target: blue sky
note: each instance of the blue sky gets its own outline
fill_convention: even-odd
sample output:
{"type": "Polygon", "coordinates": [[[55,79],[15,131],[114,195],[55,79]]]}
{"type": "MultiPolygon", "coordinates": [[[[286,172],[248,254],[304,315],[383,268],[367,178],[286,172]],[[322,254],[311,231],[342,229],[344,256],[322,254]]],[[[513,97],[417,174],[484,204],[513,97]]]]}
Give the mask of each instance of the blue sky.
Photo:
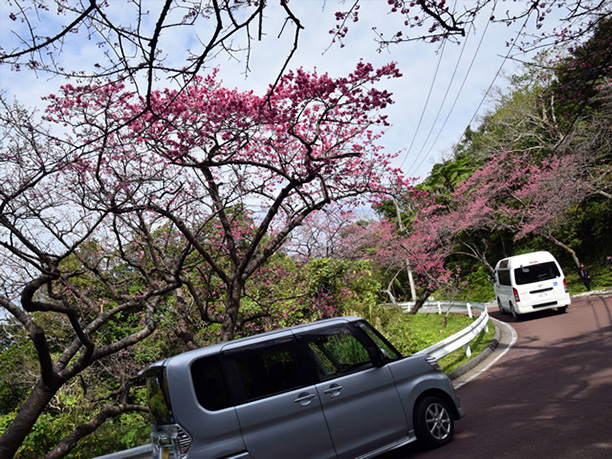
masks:
{"type": "MultiPolygon", "coordinates": [[[[378,53],[372,26],[393,28],[402,18],[387,14],[386,0],[367,0],[362,3],[360,23],[352,24],[344,47],[331,44],[331,35],[327,32],[335,26],[334,12],[341,8],[335,0],[297,0],[291,4],[304,26],[299,47],[290,68],[302,67],[335,76],[341,76],[351,71],[360,59],[378,66],[396,61],[404,77],[384,84],[393,93],[396,103],[387,110],[391,124],[381,142],[390,152],[399,152],[397,163],[409,177],[425,178],[434,163],[449,157],[452,147],[459,139],[468,124],[477,125],[479,117],[492,107],[491,100],[483,98],[490,85],[503,89],[507,83],[503,75],[513,74],[519,66],[513,61],[503,61],[508,51],[507,43],[515,38],[521,25],[486,24],[492,8],[488,6],[460,45],[449,43],[442,49],[439,45],[420,42],[403,43],[378,53]]],[[[284,18],[281,9],[271,2],[264,25],[264,42],[254,43],[248,76],[244,75],[245,63],[220,56],[214,64],[220,68],[220,75],[227,86],[262,93],[278,72],[293,41],[292,32],[288,31],[277,40],[284,18]]],[[[24,72],[12,73],[6,68],[0,68],[0,84],[3,90],[24,104],[41,106],[40,97],[55,92],[64,81],[24,72]]],[[[96,51],[94,42],[83,39],[73,43],[60,57],[69,64],[87,65],[96,51]]],[[[181,59],[181,51],[188,46],[188,39],[176,34],[166,36],[163,46],[168,53],[168,59],[181,59]]],[[[7,31],[16,25],[8,17],[7,7],[0,6],[0,39],[4,46],[14,38],[7,31]]],[[[502,16],[508,8],[521,8],[521,2],[498,2],[496,16],[502,16]]],[[[153,12],[160,2],[151,0],[145,3],[153,12]]],[[[533,19],[526,30],[533,30],[533,19]]],[[[117,15],[126,14],[121,10],[115,10],[117,15]]],[[[47,23],[52,30],[55,24],[47,23]]]]}

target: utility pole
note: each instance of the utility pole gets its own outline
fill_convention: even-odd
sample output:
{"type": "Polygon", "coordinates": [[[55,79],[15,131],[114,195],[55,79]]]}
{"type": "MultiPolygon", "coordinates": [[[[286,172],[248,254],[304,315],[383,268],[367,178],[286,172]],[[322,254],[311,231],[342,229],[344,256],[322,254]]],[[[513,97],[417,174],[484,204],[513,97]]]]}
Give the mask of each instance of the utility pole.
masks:
{"type": "MultiPolygon", "coordinates": [[[[416,302],[417,301],[416,292],[414,281],[412,274],[409,259],[407,254],[405,260],[406,269],[409,281],[412,300],[416,302]]],[[[400,231],[405,232],[405,229],[401,217],[400,208],[394,196],[392,196],[392,200],[395,206],[398,223],[400,231]]]]}

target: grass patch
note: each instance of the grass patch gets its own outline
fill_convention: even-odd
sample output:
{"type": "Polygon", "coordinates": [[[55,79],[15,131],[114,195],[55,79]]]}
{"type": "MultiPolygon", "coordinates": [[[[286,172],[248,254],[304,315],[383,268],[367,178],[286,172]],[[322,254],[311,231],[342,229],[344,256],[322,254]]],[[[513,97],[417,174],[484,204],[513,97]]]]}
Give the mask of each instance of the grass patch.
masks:
{"type": "Polygon", "coordinates": [[[469,343],[471,351],[471,356],[467,358],[465,348],[461,348],[446,356],[440,359],[439,363],[444,373],[447,374],[458,368],[483,352],[491,343],[495,334],[495,328],[489,320],[488,330],[483,330],[469,343]]]}
{"type": "MultiPolygon", "coordinates": [[[[588,267],[591,277],[591,290],[607,290],[612,288],[612,270],[607,265],[597,264],[595,263],[588,267]]],[[[570,294],[574,295],[584,293],[587,291],[584,285],[579,278],[577,271],[572,271],[568,272],[564,271],[570,294]]]]}

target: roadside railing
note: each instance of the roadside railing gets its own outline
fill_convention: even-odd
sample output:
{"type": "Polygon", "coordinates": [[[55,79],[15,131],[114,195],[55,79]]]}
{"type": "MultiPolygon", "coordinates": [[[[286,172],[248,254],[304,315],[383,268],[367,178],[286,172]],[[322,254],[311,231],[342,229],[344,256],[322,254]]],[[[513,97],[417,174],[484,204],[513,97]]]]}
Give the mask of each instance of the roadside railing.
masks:
{"type": "Polygon", "coordinates": [[[153,444],[147,444],[145,445],[118,452],[107,455],[100,456],[93,459],[153,459],[153,444]]]}
{"type": "MultiPolygon", "coordinates": [[[[467,357],[471,357],[471,349],[469,343],[483,330],[488,331],[488,325],[489,317],[487,308],[484,304],[468,302],[455,302],[434,301],[426,302],[419,310],[419,312],[445,314],[449,312],[456,313],[466,313],[470,318],[474,317],[474,311],[478,312],[478,317],[469,326],[453,335],[431,346],[416,353],[418,355],[431,355],[436,358],[439,359],[463,347],[467,357]]],[[[409,311],[414,303],[402,303],[398,305],[405,311],[409,311]]]]}
{"type": "MultiPolygon", "coordinates": [[[[482,330],[488,330],[488,323],[489,317],[487,309],[485,305],[479,303],[459,302],[445,302],[439,301],[435,302],[426,302],[419,310],[419,312],[445,314],[449,312],[456,313],[465,313],[472,319],[476,310],[478,317],[469,326],[457,333],[431,346],[416,353],[418,355],[431,355],[437,359],[445,356],[460,348],[464,347],[467,356],[470,357],[471,351],[469,344],[482,330]]],[[[93,459],[151,459],[153,456],[153,448],[151,444],[98,457],[93,459]]],[[[412,303],[402,303],[398,305],[405,311],[410,310],[412,303]]]]}

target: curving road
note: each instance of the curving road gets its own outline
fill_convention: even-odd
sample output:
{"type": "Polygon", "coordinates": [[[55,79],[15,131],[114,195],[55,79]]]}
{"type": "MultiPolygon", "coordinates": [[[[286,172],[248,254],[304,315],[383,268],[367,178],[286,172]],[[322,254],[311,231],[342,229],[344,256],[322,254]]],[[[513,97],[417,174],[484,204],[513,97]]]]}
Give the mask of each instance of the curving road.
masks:
{"type": "Polygon", "coordinates": [[[467,415],[456,426],[455,439],[451,444],[435,451],[423,451],[416,445],[411,445],[384,456],[384,458],[443,458],[454,457],[476,459],[526,458],[547,459],[592,459],[612,457],[612,294],[572,298],[572,304],[566,314],[560,314],[555,311],[543,311],[532,315],[521,321],[515,321],[509,316],[500,314],[495,306],[489,310],[491,317],[507,323],[516,331],[516,343],[506,327],[499,348],[489,359],[489,368],[476,368],[468,383],[458,381],[458,392],[467,415]]]}

